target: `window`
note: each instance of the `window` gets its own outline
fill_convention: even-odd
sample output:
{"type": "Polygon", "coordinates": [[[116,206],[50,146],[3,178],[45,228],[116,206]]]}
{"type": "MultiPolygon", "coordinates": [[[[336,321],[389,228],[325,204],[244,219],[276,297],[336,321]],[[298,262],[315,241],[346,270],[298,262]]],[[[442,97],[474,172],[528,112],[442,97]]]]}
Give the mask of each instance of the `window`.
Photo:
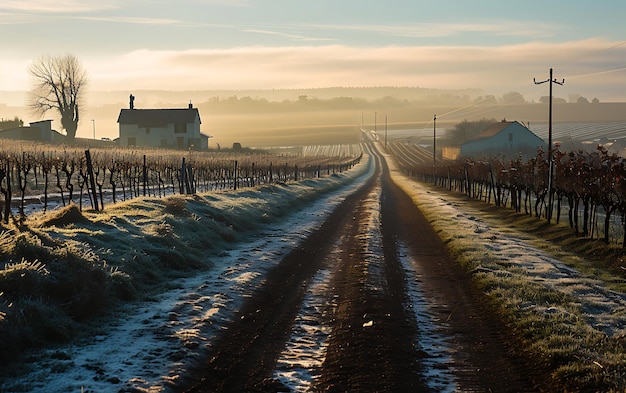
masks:
{"type": "Polygon", "coordinates": [[[150,127],[146,127],[145,130],[146,135],[149,135],[151,130],[150,131],[150,127]]]}
{"type": "Polygon", "coordinates": [[[187,131],[187,124],[185,123],[177,123],[179,124],[175,124],[175,133],[186,133],[187,131]]]}
{"type": "Polygon", "coordinates": [[[513,142],[513,133],[509,133],[509,142],[513,142]]]}
{"type": "Polygon", "coordinates": [[[136,146],[136,137],[128,137],[128,146],[136,146]]]}

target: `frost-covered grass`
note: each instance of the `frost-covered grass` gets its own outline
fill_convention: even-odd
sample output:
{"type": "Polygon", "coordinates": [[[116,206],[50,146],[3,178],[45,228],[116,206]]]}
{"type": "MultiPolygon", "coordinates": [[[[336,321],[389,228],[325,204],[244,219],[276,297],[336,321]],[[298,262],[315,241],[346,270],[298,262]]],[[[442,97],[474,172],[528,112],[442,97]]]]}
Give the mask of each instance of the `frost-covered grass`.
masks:
{"type": "Polygon", "coordinates": [[[472,273],[476,283],[499,309],[502,316],[514,330],[528,356],[550,373],[554,391],[624,391],[626,387],[626,308],[625,280],[622,275],[617,274],[613,264],[597,259],[597,246],[588,240],[572,241],[572,235],[565,235],[569,228],[562,226],[548,226],[531,218],[523,218],[519,224],[508,216],[513,214],[507,209],[496,209],[434,187],[408,180],[395,170],[395,179],[413,198],[462,266],[472,273]]]}
{"type": "Polygon", "coordinates": [[[349,172],[301,182],[280,183],[232,192],[136,199],[108,206],[102,212],[80,211],[74,205],[45,214],[32,214],[19,226],[0,228],[0,360],[8,367],[25,349],[43,347],[76,338],[92,322],[130,302],[157,299],[160,294],[176,287],[178,279],[195,276],[200,272],[210,272],[231,251],[255,236],[256,232],[268,225],[280,222],[294,212],[301,210],[320,198],[349,185],[368,171],[371,164],[363,163],[349,172]]]}
{"type": "MultiPolygon", "coordinates": [[[[4,367],[2,372],[14,376],[9,381],[0,376],[0,391],[36,391],[80,391],[85,385],[87,391],[161,391],[184,375],[188,360],[196,358],[208,339],[214,336],[269,269],[315,225],[311,217],[328,215],[329,202],[315,202],[319,197],[348,189],[371,169],[371,162],[365,161],[349,173],[296,183],[278,184],[236,192],[137,200],[106,207],[104,212],[83,212],[71,207],[47,215],[31,216],[24,224],[0,232],[0,356],[13,361],[17,350],[76,339],[80,343],[31,355],[18,368],[4,367]],[[308,207],[308,215],[293,219],[292,212],[308,207]],[[117,309],[99,326],[101,314],[117,309]],[[86,326],[92,336],[80,337],[86,326]],[[272,226],[280,230],[265,231],[272,226]]],[[[626,301],[624,280],[611,271],[612,264],[581,256],[585,249],[593,251],[593,242],[573,242],[553,228],[526,219],[519,227],[507,218],[509,210],[487,209],[473,201],[406,179],[394,170],[394,178],[411,195],[463,266],[473,273],[477,284],[500,309],[503,317],[512,326],[528,354],[541,367],[551,371],[556,391],[624,391],[626,387],[626,301]]],[[[291,354],[313,346],[312,342],[295,340],[291,354]]],[[[441,390],[455,389],[451,380],[433,380],[441,390]]],[[[300,377],[306,386],[308,375],[304,366],[300,377]]],[[[443,351],[440,359],[445,365],[447,353],[443,351]]],[[[282,363],[298,362],[286,356],[282,363]]]]}

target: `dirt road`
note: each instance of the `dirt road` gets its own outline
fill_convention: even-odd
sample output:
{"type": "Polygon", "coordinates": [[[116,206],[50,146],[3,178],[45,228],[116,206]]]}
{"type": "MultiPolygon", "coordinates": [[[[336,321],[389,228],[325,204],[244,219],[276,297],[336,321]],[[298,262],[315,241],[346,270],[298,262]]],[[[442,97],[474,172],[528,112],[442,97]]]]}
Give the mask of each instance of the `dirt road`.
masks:
{"type": "Polygon", "coordinates": [[[327,271],[320,309],[313,323],[326,328],[329,333],[324,341],[322,364],[309,367],[311,378],[307,391],[322,392],[383,392],[438,391],[433,382],[432,355],[425,344],[427,327],[412,304],[410,290],[419,281],[420,294],[429,305],[429,318],[446,336],[449,358],[435,368],[445,368],[446,386],[453,391],[540,392],[541,373],[528,366],[529,362],[517,353],[513,339],[505,326],[499,322],[479,291],[475,290],[468,275],[460,269],[448,255],[444,246],[413,202],[391,179],[387,165],[373,145],[367,145],[376,161],[376,172],[367,183],[349,196],[317,230],[270,272],[261,288],[248,299],[235,319],[211,347],[207,359],[194,373],[191,385],[180,389],[189,393],[220,392],[266,392],[291,391],[274,376],[277,364],[292,333],[292,329],[315,277],[322,271],[327,271]]]}

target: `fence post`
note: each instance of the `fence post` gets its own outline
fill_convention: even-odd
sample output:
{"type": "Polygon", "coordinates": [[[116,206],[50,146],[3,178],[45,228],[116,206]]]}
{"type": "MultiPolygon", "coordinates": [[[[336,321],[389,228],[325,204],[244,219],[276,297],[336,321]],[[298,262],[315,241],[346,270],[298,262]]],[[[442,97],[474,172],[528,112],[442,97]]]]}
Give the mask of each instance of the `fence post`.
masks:
{"type": "Polygon", "coordinates": [[[10,162],[7,158],[5,177],[6,175],[6,183],[7,185],[6,190],[2,189],[4,196],[5,201],[4,210],[4,223],[7,224],[9,223],[9,218],[11,214],[11,202],[12,198],[11,183],[11,167],[10,162]]]}
{"type": "Polygon", "coordinates": [[[92,162],[91,158],[90,151],[88,148],[85,152],[87,168],[90,183],[92,191],[93,197],[93,205],[95,210],[97,211],[99,210],[98,205],[97,191],[96,188],[92,162]]]}
{"type": "Polygon", "coordinates": [[[143,171],[142,175],[143,179],[142,178],[143,184],[143,194],[144,198],[146,196],[147,180],[147,171],[146,160],[146,156],[144,153],[143,158],[143,171]]]}
{"type": "Polygon", "coordinates": [[[193,184],[193,166],[191,165],[187,165],[186,168],[187,172],[186,173],[185,182],[185,186],[186,194],[195,194],[195,187],[193,184]]]}
{"type": "Polygon", "coordinates": [[[273,183],[273,164],[274,163],[270,162],[269,171],[269,182],[270,184],[273,183]]]}
{"type": "Polygon", "coordinates": [[[238,174],[238,162],[236,159],[234,162],[234,171],[233,186],[233,190],[237,190],[238,174]]]}
{"type": "Polygon", "coordinates": [[[185,194],[185,190],[186,176],[186,168],[185,157],[182,157],[182,162],[181,169],[180,173],[181,173],[180,177],[181,177],[179,188],[180,195],[185,194]]]}
{"type": "Polygon", "coordinates": [[[255,178],[256,174],[255,169],[255,164],[254,161],[251,165],[252,169],[251,170],[252,173],[251,178],[251,186],[254,187],[255,187],[255,178]]]}

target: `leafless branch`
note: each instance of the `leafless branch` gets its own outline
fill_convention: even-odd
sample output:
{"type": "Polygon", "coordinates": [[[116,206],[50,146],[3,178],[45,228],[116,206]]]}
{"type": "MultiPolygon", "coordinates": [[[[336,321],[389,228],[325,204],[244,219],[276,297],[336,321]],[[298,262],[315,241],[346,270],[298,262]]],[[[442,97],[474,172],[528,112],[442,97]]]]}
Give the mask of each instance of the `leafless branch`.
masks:
{"type": "Polygon", "coordinates": [[[82,106],[82,99],[83,91],[88,81],[86,73],[75,56],[71,54],[60,56],[43,56],[34,61],[30,67],[29,72],[33,80],[33,87],[30,93],[28,106],[37,115],[42,116],[52,109],[60,115],[62,126],[71,142],[74,139],[79,119],[80,110],[82,106]]]}

